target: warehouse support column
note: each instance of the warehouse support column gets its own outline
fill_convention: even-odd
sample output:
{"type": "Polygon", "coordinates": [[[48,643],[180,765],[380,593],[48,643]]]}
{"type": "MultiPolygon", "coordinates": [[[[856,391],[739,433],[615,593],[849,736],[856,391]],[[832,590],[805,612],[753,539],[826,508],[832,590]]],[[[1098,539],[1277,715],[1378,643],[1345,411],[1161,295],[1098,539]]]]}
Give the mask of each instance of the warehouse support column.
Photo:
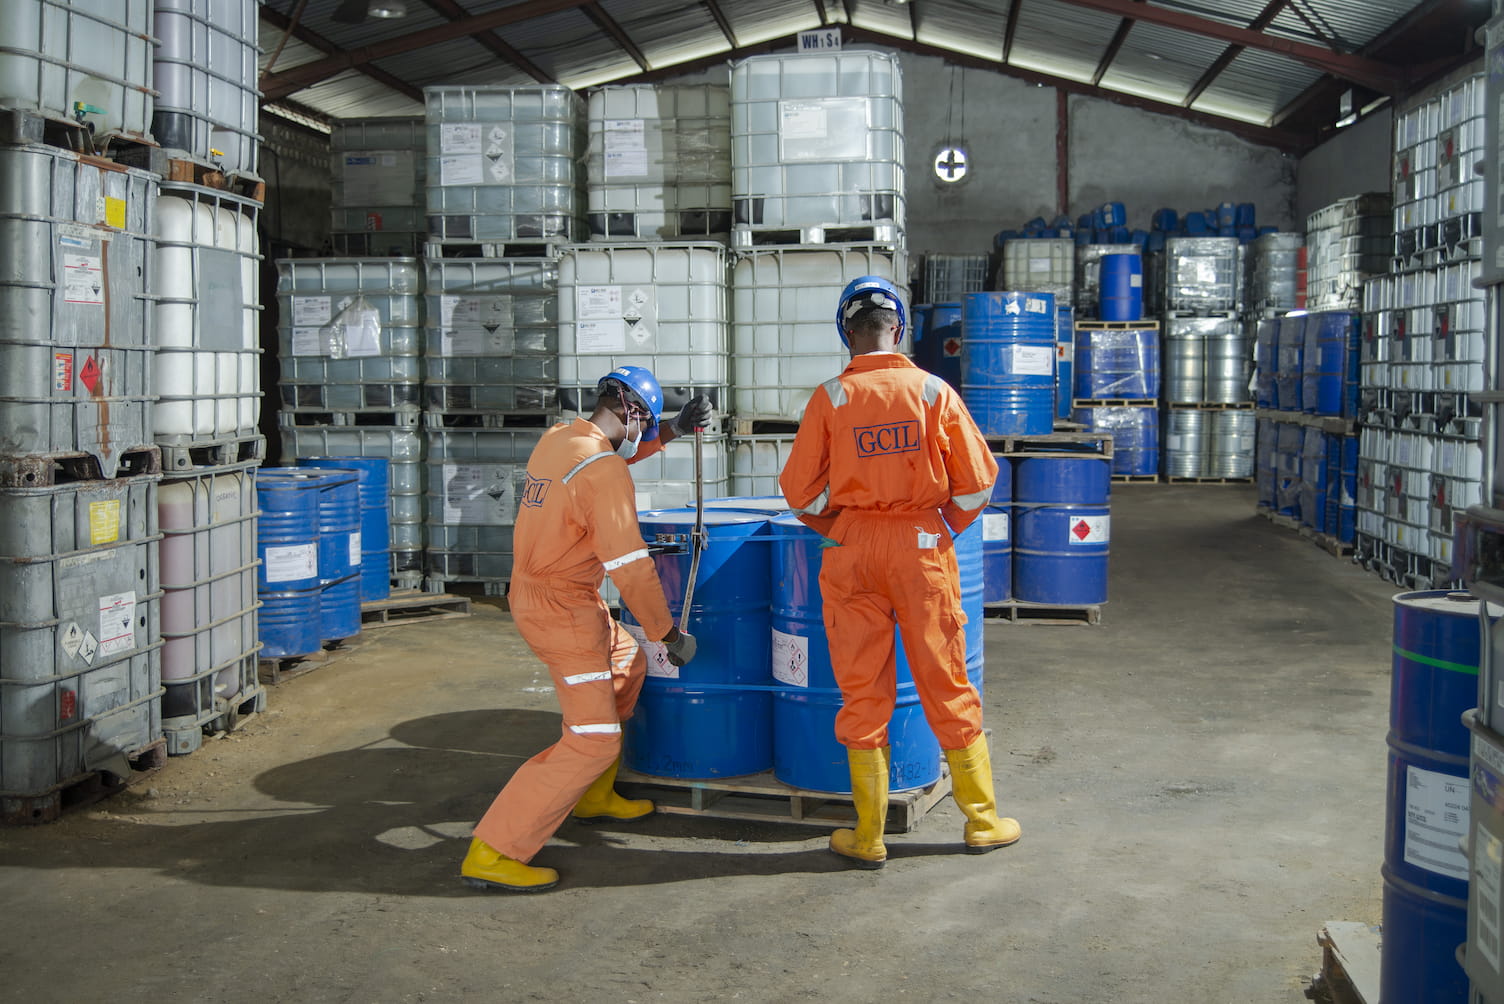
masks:
{"type": "Polygon", "coordinates": [[[1057,123],[1056,146],[1057,172],[1057,213],[1066,215],[1070,213],[1069,198],[1069,96],[1065,90],[1057,88],[1057,123]]]}

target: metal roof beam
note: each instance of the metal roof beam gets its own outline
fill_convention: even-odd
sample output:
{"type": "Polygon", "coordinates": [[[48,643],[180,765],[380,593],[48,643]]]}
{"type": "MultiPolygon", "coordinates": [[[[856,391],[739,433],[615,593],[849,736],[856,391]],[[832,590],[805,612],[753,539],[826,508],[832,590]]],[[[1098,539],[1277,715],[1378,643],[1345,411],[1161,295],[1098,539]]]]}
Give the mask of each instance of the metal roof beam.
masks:
{"type": "Polygon", "coordinates": [[[1124,17],[1129,17],[1251,48],[1274,52],[1387,94],[1397,93],[1405,87],[1405,77],[1402,71],[1391,65],[1361,56],[1332,52],[1322,47],[1274,36],[1203,17],[1131,0],[1061,0],[1066,3],[1124,17]]]}
{"type": "Polygon", "coordinates": [[[644,72],[650,71],[652,68],[641,50],[622,28],[598,3],[592,0],[582,7],[585,14],[600,28],[612,37],[621,48],[625,50],[644,72]]]}
{"type": "Polygon", "coordinates": [[[1021,0],[1011,0],[1005,33],[1001,61],[1005,64],[1009,63],[1012,48],[1020,15],[1021,0]]]}
{"type": "MultiPolygon", "coordinates": [[[[1091,82],[1093,86],[1098,86],[1124,43],[1134,23],[1134,18],[1124,17],[1121,21],[1113,37],[1104,52],[1093,75],[1091,82]]],[[[1141,4],[1144,0],[1135,0],[1141,4]]]]}
{"type": "MultiPolygon", "coordinates": [[[[296,24],[288,17],[270,7],[262,6],[259,10],[260,16],[283,31],[291,30],[292,36],[325,53],[332,54],[339,52],[339,47],[327,38],[301,24],[296,24]]],[[[420,103],[425,101],[421,89],[385,71],[373,66],[360,66],[355,68],[365,75],[420,103]]],[[[281,74],[268,74],[261,79],[261,87],[264,102],[287,96],[288,92],[273,94],[266,93],[268,84],[279,78],[281,74]]]]}
{"type": "MultiPolygon", "coordinates": [[[[508,44],[493,31],[476,32],[472,37],[475,42],[491,52],[521,69],[540,83],[551,84],[558,82],[529,60],[520,52],[508,44]]],[[[430,7],[453,22],[469,16],[468,12],[454,0],[423,0],[430,7]]]]}
{"type": "MultiPolygon", "coordinates": [[[[263,100],[276,100],[350,69],[375,74],[363,68],[376,60],[432,46],[487,30],[545,15],[585,6],[593,0],[530,0],[525,3],[516,4],[427,29],[406,33],[356,49],[342,50],[332,45],[330,57],[304,64],[286,71],[268,75],[262,83],[263,100]]],[[[271,8],[262,7],[263,16],[271,14],[271,8]]]]}
{"type": "MultiPolygon", "coordinates": [[[[716,22],[723,35],[732,48],[736,48],[738,43],[728,20],[716,0],[702,0],[716,22]]],[[[823,8],[823,3],[820,7],[822,19],[824,25],[823,8]]]]}
{"type": "Polygon", "coordinates": [[[909,10],[910,30],[913,41],[918,41],[919,22],[918,0],[908,0],[907,6],[909,10]]]}
{"type": "MultiPolygon", "coordinates": [[[[1243,45],[1231,45],[1226,48],[1190,89],[1182,103],[1186,107],[1191,107],[1217,76],[1221,74],[1244,49],[1243,45]]],[[[1249,26],[1250,30],[1263,31],[1291,0],[1271,0],[1249,26]]]]}

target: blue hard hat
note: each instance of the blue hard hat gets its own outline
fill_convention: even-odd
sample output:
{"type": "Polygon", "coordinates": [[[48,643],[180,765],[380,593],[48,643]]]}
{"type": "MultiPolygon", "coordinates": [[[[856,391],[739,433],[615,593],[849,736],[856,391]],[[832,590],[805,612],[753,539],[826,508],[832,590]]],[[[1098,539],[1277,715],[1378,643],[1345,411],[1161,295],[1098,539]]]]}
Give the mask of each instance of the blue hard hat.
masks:
{"type": "Polygon", "coordinates": [[[598,393],[614,386],[619,389],[624,401],[628,401],[648,411],[652,422],[643,430],[642,437],[644,441],[656,440],[659,433],[659,424],[663,409],[664,397],[660,384],[651,371],[644,367],[633,365],[623,365],[609,372],[598,381],[597,389],[598,393]]]}
{"type": "Polygon", "coordinates": [[[900,341],[907,326],[906,313],[900,291],[891,281],[876,275],[865,275],[852,280],[845,288],[838,303],[836,314],[837,329],[843,344],[849,346],[846,331],[846,321],[859,309],[866,306],[879,307],[895,311],[898,316],[900,341]]]}

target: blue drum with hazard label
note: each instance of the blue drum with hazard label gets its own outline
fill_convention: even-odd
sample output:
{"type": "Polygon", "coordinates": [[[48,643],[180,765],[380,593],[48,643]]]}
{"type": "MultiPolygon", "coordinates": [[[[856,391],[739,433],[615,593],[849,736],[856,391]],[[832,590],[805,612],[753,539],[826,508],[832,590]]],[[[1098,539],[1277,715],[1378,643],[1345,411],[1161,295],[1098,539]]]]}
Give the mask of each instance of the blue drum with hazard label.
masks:
{"type": "Polygon", "coordinates": [[[1071,606],[1095,605],[1106,602],[1110,530],[1110,466],[1104,457],[1030,457],[1017,460],[1014,471],[1013,591],[1016,601],[1071,606]]]}
{"type": "Polygon", "coordinates": [[[913,361],[927,371],[940,376],[959,392],[961,388],[961,303],[944,303],[916,307],[913,361]]]}

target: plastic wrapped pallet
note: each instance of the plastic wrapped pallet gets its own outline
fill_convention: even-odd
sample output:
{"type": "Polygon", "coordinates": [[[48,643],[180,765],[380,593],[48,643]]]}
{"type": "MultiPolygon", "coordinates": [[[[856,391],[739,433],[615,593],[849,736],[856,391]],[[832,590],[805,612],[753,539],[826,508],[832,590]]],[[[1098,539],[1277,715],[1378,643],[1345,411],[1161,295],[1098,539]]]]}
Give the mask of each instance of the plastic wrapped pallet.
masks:
{"type": "Polygon", "coordinates": [[[1362,287],[1365,279],[1388,272],[1394,248],[1391,215],[1392,197],[1387,193],[1371,193],[1344,199],[1312,214],[1307,221],[1307,304],[1310,309],[1357,309],[1361,304],[1362,287]]]}
{"type": "Polygon", "coordinates": [[[1239,265],[1239,243],[1236,238],[1204,237],[1186,237],[1167,239],[1164,263],[1164,310],[1172,312],[1188,312],[1201,315],[1236,310],[1240,300],[1241,272],[1239,265]]]}

